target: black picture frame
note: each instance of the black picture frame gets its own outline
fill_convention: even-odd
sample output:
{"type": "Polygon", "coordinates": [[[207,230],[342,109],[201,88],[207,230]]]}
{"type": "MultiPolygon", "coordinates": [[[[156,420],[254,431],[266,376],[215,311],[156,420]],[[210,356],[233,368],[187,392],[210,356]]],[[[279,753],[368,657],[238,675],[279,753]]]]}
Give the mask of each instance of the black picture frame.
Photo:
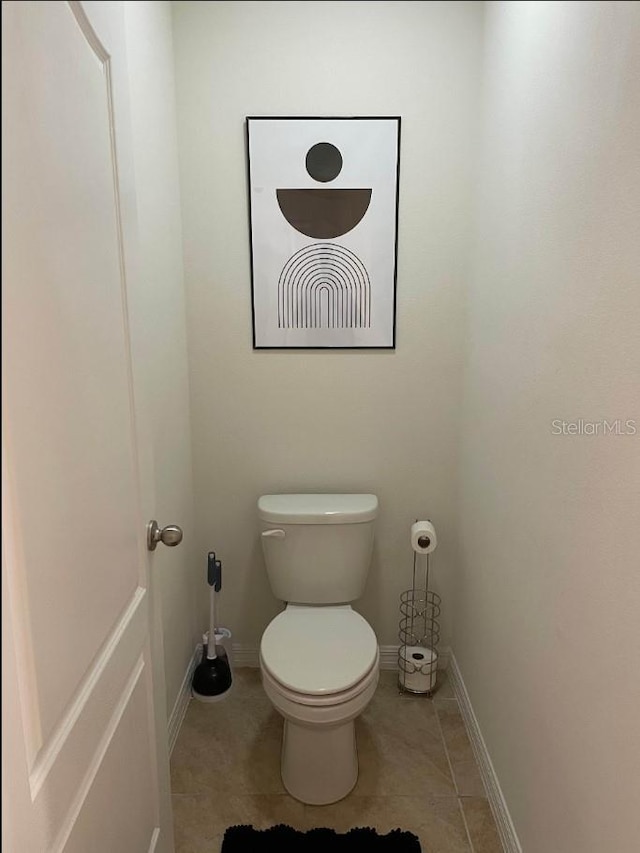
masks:
{"type": "MultiPolygon", "coordinates": [[[[396,348],[398,233],[400,175],[401,116],[247,116],[245,120],[245,131],[251,285],[252,344],[254,350],[355,349],[392,350],[396,348]],[[263,285],[257,267],[261,262],[260,251],[256,251],[256,227],[261,227],[262,221],[256,215],[256,205],[264,205],[263,198],[258,197],[257,192],[262,192],[263,188],[254,186],[255,176],[252,169],[252,149],[257,144],[252,135],[252,129],[272,122],[273,133],[278,136],[280,129],[286,127],[286,122],[295,122],[298,129],[304,129],[303,123],[313,123],[313,129],[321,130],[324,123],[328,129],[343,127],[342,122],[359,122],[360,133],[376,125],[365,126],[362,122],[382,122],[391,123],[391,127],[385,131],[388,137],[392,128],[395,144],[395,153],[392,172],[390,167],[385,172],[387,182],[392,181],[386,188],[393,187],[393,202],[385,212],[385,221],[393,231],[385,237],[389,254],[385,259],[391,281],[386,284],[387,292],[391,287],[391,295],[385,294],[390,314],[386,319],[385,334],[388,342],[366,342],[367,334],[372,325],[371,294],[375,294],[375,284],[379,289],[383,286],[376,282],[372,285],[370,275],[358,256],[349,248],[326,236],[323,242],[317,239],[314,233],[309,234],[305,228],[320,228],[320,220],[305,212],[293,226],[294,230],[302,233],[301,238],[295,235],[304,245],[282,266],[278,282],[278,332],[275,332],[275,313],[271,310],[270,321],[273,328],[268,341],[260,326],[258,290],[263,285]],[[315,315],[307,293],[316,285],[300,285],[308,288],[304,307],[298,295],[296,305],[283,309],[281,318],[280,303],[286,296],[280,296],[280,291],[292,292],[292,285],[281,286],[281,280],[288,266],[292,269],[314,269],[316,280],[319,276],[318,269],[331,269],[332,279],[340,278],[340,283],[330,289],[331,283],[322,283],[315,291],[315,315]],[[349,295],[358,289],[351,283],[348,291],[346,283],[353,281],[359,272],[361,281],[367,276],[366,285],[369,294],[368,315],[366,294],[357,303],[360,309],[348,307],[355,297],[349,295]],[[290,318],[290,323],[280,336],[280,326],[286,325],[290,318]],[[326,308],[323,308],[323,296],[327,293],[326,308]],[[354,342],[344,341],[353,335],[354,342]],[[298,320],[298,309],[303,320],[298,320]],[[368,317],[369,327],[364,329],[368,317]],[[328,324],[323,325],[323,315],[328,324]],[[310,325],[315,320],[316,326],[310,325]]],[[[335,173],[334,162],[329,162],[329,168],[322,173],[322,168],[327,166],[327,161],[316,164],[315,170],[309,171],[313,164],[311,157],[314,150],[324,145],[327,149],[336,147],[325,141],[322,133],[317,133],[319,142],[308,149],[306,157],[306,170],[314,183],[312,187],[301,187],[305,194],[302,203],[313,194],[314,190],[320,189],[322,204],[329,198],[331,205],[337,194],[325,188],[325,184],[331,182],[335,173]],[[316,186],[316,182],[322,182],[321,187],[316,186]]],[[[293,198],[300,190],[296,188],[274,189],[282,215],[291,224],[287,208],[283,208],[283,199],[293,198]]],[[[276,273],[272,271],[266,278],[273,292],[276,273]]],[[[368,191],[371,200],[373,190],[349,189],[341,192],[360,193],[368,191]]],[[[364,214],[347,232],[343,232],[338,236],[354,231],[364,218],[364,214]]],[[[333,226],[324,218],[321,227],[345,227],[344,223],[333,226]]],[[[267,195],[270,207],[276,209],[271,196],[267,195]]],[[[286,258],[290,250],[282,251],[282,257],[286,258]]],[[[336,149],[341,163],[340,149],[336,149]]],[[[265,242],[262,236],[260,246],[265,242]]],[[[262,257],[267,253],[262,249],[262,257]]],[[[272,291],[271,298],[273,303],[274,295],[272,291]]],[[[378,254],[380,249],[376,242],[378,254]]]]}

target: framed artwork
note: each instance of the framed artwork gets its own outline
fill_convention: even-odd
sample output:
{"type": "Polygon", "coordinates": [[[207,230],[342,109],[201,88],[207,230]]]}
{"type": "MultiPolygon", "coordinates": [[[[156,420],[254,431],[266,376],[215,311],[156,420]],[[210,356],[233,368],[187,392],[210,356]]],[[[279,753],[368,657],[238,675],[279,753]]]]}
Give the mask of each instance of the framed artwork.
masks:
{"type": "Polygon", "coordinates": [[[248,163],[254,348],[395,348],[395,325],[400,117],[299,118],[295,117],[250,117],[246,118],[248,163]]]}

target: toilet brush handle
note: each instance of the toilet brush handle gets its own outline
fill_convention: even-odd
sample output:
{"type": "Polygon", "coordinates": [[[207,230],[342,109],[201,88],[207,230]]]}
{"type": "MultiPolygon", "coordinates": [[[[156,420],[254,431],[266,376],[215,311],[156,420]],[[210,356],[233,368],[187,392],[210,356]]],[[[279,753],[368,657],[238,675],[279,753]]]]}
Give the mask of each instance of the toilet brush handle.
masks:
{"type": "Polygon", "coordinates": [[[210,660],[216,659],[217,656],[216,651],[216,597],[215,588],[212,584],[210,587],[210,609],[209,628],[207,650],[207,659],[210,660]]]}
{"type": "Polygon", "coordinates": [[[221,561],[216,559],[216,555],[215,552],[209,552],[208,556],[207,573],[207,578],[209,586],[215,587],[214,588],[217,593],[221,590],[222,575],[221,571],[222,567],[221,561]]]}
{"type": "Polygon", "coordinates": [[[210,607],[209,634],[207,652],[207,659],[212,660],[217,657],[215,640],[216,632],[217,615],[216,610],[216,592],[220,591],[221,587],[221,572],[222,566],[220,561],[216,559],[215,552],[209,552],[208,557],[207,576],[208,583],[210,587],[210,607]]]}

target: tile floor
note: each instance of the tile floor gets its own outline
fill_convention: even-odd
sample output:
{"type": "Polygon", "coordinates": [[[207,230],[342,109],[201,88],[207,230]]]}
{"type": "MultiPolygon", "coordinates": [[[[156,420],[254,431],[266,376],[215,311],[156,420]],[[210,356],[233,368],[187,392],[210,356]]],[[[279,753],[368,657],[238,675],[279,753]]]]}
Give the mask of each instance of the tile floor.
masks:
{"type": "Polygon", "coordinates": [[[218,853],[226,826],[241,823],[263,828],[283,822],[301,830],[323,825],[343,832],[356,826],[371,826],[384,833],[398,827],[419,835],[424,853],[502,853],[502,849],[462,719],[445,672],[433,699],[398,693],[396,672],[382,672],[376,695],[363,715],[356,721],[360,771],[359,781],[350,796],[335,804],[321,807],[303,805],[285,793],[279,771],[282,720],[264,695],[258,669],[238,669],[229,698],[214,705],[191,701],[172,758],[172,788],[177,853],[218,853]]]}

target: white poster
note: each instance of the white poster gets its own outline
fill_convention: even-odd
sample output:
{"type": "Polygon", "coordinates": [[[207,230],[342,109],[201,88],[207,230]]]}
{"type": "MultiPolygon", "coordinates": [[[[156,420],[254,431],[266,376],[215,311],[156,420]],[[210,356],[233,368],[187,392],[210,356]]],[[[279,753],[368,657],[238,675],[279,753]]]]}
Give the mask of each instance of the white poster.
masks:
{"type": "Polygon", "coordinates": [[[251,118],[247,118],[254,339],[254,348],[394,348],[400,117],[304,118],[251,118]]]}

